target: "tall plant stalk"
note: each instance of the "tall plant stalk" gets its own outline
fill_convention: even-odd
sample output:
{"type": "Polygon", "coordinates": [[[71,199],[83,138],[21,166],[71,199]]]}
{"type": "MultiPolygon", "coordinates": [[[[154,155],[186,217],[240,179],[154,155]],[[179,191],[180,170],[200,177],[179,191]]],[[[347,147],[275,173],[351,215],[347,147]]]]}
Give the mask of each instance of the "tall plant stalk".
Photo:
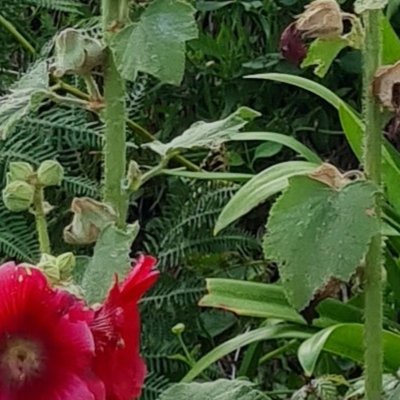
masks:
{"type": "MultiPolygon", "coordinates": [[[[104,76],[104,103],[105,107],[104,118],[105,122],[104,145],[104,201],[112,206],[117,213],[118,217],[117,225],[123,229],[126,225],[126,220],[128,205],[128,200],[127,195],[123,189],[122,183],[125,176],[127,167],[126,156],[126,117],[125,94],[125,84],[117,69],[111,49],[107,48],[106,53],[104,76]]],[[[120,26],[122,26],[128,19],[128,14],[129,10],[126,6],[126,0],[102,0],[102,13],[104,38],[107,44],[120,26]]]]}
{"type": "Polygon", "coordinates": [[[36,186],[34,195],[33,206],[34,213],[39,244],[41,254],[51,254],[51,249],[46,217],[44,207],[44,194],[42,186],[36,186]]]}
{"type": "MultiPolygon", "coordinates": [[[[366,257],[365,274],[365,374],[366,400],[381,400],[382,384],[383,363],[382,300],[382,237],[378,233],[372,240],[366,257]]],[[[380,10],[368,10],[363,13],[363,20],[365,28],[364,63],[364,74],[363,78],[364,90],[364,121],[365,125],[364,148],[364,164],[367,177],[380,188],[381,182],[382,140],[382,120],[380,111],[372,92],[372,85],[375,74],[381,63],[381,45],[380,10]]],[[[378,192],[376,196],[375,212],[379,219],[381,215],[380,193],[378,192]]]]}

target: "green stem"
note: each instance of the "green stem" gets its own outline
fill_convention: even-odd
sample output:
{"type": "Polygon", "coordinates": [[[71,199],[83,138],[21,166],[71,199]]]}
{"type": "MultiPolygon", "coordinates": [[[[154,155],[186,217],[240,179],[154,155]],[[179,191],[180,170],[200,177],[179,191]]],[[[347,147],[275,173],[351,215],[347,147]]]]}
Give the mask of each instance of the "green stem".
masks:
{"type": "Polygon", "coordinates": [[[13,24],[0,14],[0,26],[4,27],[21,45],[24,48],[32,55],[36,55],[36,51],[35,49],[23,35],[17,30],[13,24]]]}
{"type": "Polygon", "coordinates": [[[47,224],[44,207],[44,194],[43,187],[39,186],[36,186],[34,196],[33,206],[36,225],[40,249],[40,251],[43,255],[43,253],[49,254],[51,253],[50,242],[48,231],[47,224]]]}
{"type": "MultiPolygon", "coordinates": [[[[366,400],[381,400],[383,365],[383,334],[382,327],[383,323],[382,298],[382,237],[378,233],[372,240],[366,257],[365,270],[365,370],[366,400]]],[[[379,187],[381,183],[382,123],[381,113],[372,93],[372,85],[375,74],[381,63],[381,45],[380,10],[367,10],[363,15],[365,30],[364,63],[364,118],[365,127],[364,146],[364,166],[367,177],[379,187]]],[[[375,213],[380,221],[381,216],[380,193],[376,197],[375,213]]]]}
{"type": "MultiPolygon", "coordinates": [[[[156,137],[154,136],[142,126],[131,120],[127,118],[127,127],[137,134],[140,137],[147,142],[155,141],[156,137]]],[[[86,100],[90,100],[90,96],[77,88],[64,82],[65,81],[57,80],[60,89],[65,91],[81,99],[86,100]]],[[[192,171],[202,171],[202,169],[184,157],[180,155],[174,155],[171,159],[192,171]]]]}
{"type": "MultiPolygon", "coordinates": [[[[106,57],[104,75],[104,103],[105,107],[104,114],[105,125],[104,144],[104,201],[110,204],[117,213],[118,217],[117,224],[120,228],[125,228],[128,206],[128,197],[123,187],[123,181],[125,177],[127,167],[126,158],[126,120],[127,116],[125,102],[125,83],[118,71],[111,51],[108,47],[106,51],[106,57]]],[[[108,42],[113,34],[113,27],[120,24],[118,3],[114,0],[102,0],[103,24],[104,38],[108,42]]]]}
{"type": "Polygon", "coordinates": [[[88,72],[88,74],[83,76],[90,98],[93,101],[101,101],[102,96],[101,95],[100,91],[96,82],[92,74],[88,72]]]}
{"type": "Polygon", "coordinates": [[[274,358],[283,354],[289,350],[297,346],[299,341],[294,339],[290,341],[286,344],[266,354],[262,357],[261,357],[259,361],[259,365],[260,365],[274,358]]]}
{"type": "Polygon", "coordinates": [[[196,362],[190,353],[183,339],[181,334],[178,334],[178,339],[183,350],[187,361],[190,366],[192,367],[194,366],[196,362]]]}

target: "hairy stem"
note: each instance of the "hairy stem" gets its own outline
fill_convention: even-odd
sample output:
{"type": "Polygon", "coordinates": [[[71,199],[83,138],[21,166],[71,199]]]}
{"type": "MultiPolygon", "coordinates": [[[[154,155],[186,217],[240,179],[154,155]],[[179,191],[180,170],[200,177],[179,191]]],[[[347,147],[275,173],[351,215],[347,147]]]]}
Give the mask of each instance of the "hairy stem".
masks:
{"type": "Polygon", "coordinates": [[[36,50],[35,49],[23,35],[17,30],[13,24],[0,14],[0,26],[1,26],[5,29],[20,43],[22,47],[28,51],[31,55],[35,55],[36,54],[36,50]]]}
{"type": "Polygon", "coordinates": [[[50,245],[50,241],[48,232],[47,223],[44,207],[44,196],[43,187],[39,186],[36,186],[34,196],[33,206],[37,232],[40,249],[40,251],[43,255],[43,253],[50,254],[51,250],[50,245]]]}
{"type": "MultiPolygon", "coordinates": [[[[378,233],[372,240],[366,257],[365,274],[365,370],[366,400],[381,400],[383,365],[383,341],[382,322],[383,318],[382,303],[382,237],[378,233]]],[[[363,15],[365,30],[364,63],[364,121],[365,125],[364,148],[364,164],[367,177],[379,187],[381,183],[382,123],[381,113],[372,93],[372,85],[375,74],[381,62],[381,47],[380,10],[367,10],[363,15]]],[[[381,218],[380,194],[377,192],[375,212],[379,219],[381,218]]]]}
{"type": "MultiPolygon", "coordinates": [[[[125,84],[116,67],[113,55],[109,47],[106,51],[106,57],[104,73],[104,103],[105,107],[104,114],[105,125],[104,144],[104,201],[110,204],[118,214],[117,226],[125,229],[128,205],[128,197],[123,187],[123,182],[126,172],[127,167],[126,158],[126,120],[127,116],[125,102],[125,84]]],[[[102,0],[103,24],[104,36],[107,42],[113,36],[115,27],[120,24],[119,18],[120,18],[118,6],[116,0],[102,0]]]]}

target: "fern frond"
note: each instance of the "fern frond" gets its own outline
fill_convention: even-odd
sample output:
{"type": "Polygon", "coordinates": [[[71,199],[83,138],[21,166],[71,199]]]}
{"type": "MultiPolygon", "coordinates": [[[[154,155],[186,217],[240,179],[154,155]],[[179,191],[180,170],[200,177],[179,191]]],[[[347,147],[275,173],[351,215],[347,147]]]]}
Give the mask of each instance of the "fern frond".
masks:
{"type": "Polygon", "coordinates": [[[82,6],[82,3],[76,0],[24,0],[25,4],[56,11],[60,11],[70,13],[79,13],[82,6]]]}
{"type": "Polygon", "coordinates": [[[15,258],[20,261],[30,262],[37,261],[39,254],[39,249],[36,237],[35,227],[27,222],[26,215],[12,213],[0,205],[0,258],[15,258]]]}
{"type": "Polygon", "coordinates": [[[79,176],[65,176],[62,183],[62,187],[72,196],[85,196],[90,197],[94,199],[100,199],[100,187],[98,183],[87,178],[79,176]]]}
{"type": "Polygon", "coordinates": [[[195,287],[188,287],[172,288],[165,285],[159,285],[158,289],[150,295],[143,298],[140,302],[140,304],[147,305],[152,302],[156,308],[160,308],[166,304],[174,304],[181,307],[188,304],[193,303],[199,300],[201,296],[205,293],[205,286],[195,287]]]}
{"type": "Polygon", "coordinates": [[[102,145],[102,127],[96,121],[90,122],[87,121],[87,115],[83,110],[74,108],[56,108],[42,113],[33,117],[27,118],[26,121],[32,129],[38,129],[44,134],[51,136],[53,140],[59,147],[63,147],[67,146],[71,148],[81,149],[83,148],[100,149],[102,145]]]}
{"type": "Polygon", "coordinates": [[[156,400],[164,390],[165,391],[170,385],[169,380],[165,377],[161,375],[152,373],[147,378],[144,384],[142,395],[140,399],[143,400],[156,400]]]}

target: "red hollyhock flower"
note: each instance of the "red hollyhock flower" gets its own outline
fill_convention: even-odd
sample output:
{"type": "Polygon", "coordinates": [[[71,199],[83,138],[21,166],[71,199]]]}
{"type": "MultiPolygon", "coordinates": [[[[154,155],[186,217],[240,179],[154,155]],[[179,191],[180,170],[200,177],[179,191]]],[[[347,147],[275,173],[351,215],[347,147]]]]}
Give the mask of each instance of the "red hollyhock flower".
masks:
{"type": "Polygon", "coordinates": [[[153,258],[148,256],[141,256],[123,283],[119,284],[117,279],[102,306],[96,312],[91,327],[95,341],[96,353],[93,371],[104,382],[107,400],[132,400],[137,398],[140,394],[146,373],[146,366],[139,353],[140,341],[140,317],[137,304],[142,295],[154,284],[158,277],[159,272],[153,269],[157,261],[153,258]]]}
{"type": "Polygon", "coordinates": [[[0,400],[104,400],[104,388],[102,383],[91,374],[90,369],[95,349],[93,337],[87,323],[80,318],[83,313],[83,309],[79,312],[70,313],[77,304],[75,299],[67,293],[51,289],[43,273],[34,267],[25,266],[8,263],[0,267],[0,400]]]}

